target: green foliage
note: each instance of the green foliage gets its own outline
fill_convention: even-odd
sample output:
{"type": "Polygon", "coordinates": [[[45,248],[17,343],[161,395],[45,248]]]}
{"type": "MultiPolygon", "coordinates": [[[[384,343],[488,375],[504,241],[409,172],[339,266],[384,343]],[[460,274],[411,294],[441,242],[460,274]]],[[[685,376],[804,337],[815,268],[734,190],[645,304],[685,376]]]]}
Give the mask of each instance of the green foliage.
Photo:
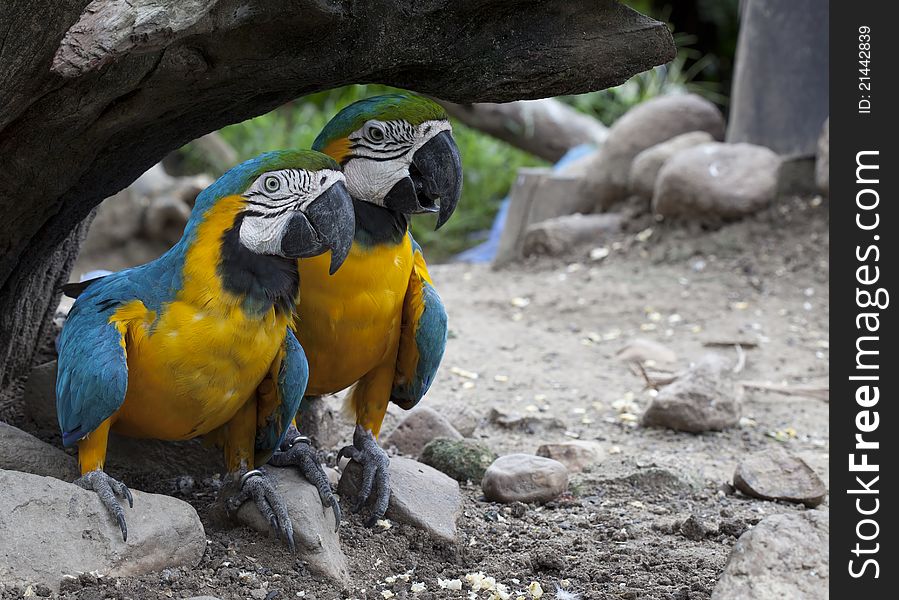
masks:
{"type": "MultiPolygon", "coordinates": [[[[502,198],[507,194],[520,167],[546,164],[538,158],[454,121],[454,135],[462,156],[464,179],[462,197],[452,218],[438,231],[434,232],[435,218],[428,216],[415,217],[412,228],[417,241],[423,246],[428,260],[432,262],[443,260],[483,240],[482,232],[489,230],[502,198]]],[[[347,105],[362,98],[399,91],[389,87],[377,85],[354,85],[310,95],[287,104],[264,115],[221,129],[220,134],[237,152],[241,161],[274,149],[309,148],[317,135],[334,114],[347,105]]],[[[184,150],[189,165],[198,165],[200,157],[189,146],[184,150]]]]}

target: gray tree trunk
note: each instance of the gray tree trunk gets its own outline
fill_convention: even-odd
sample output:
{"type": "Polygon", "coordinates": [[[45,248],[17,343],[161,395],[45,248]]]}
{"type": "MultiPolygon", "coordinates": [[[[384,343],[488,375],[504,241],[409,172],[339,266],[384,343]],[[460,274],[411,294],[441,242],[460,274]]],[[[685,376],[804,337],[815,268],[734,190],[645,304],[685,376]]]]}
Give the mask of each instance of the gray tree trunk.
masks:
{"type": "Polygon", "coordinates": [[[735,77],[732,91],[730,120],[726,138],[728,142],[746,142],[767,146],[787,159],[814,156],[822,126],[829,113],[829,8],[827,0],[746,0],[742,5],[741,27],[736,55],[735,77]]]}
{"type": "Polygon", "coordinates": [[[670,60],[675,52],[668,28],[610,0],[573,0],[567,3],[531,0],[426,0],[417,2],[330,0],[9,0],[0,3],[0,286],[0,394],[28,370],[37,343],[58,300],[58,287],[66,281],[78,248],[85,218],[100,201],[122,189],[169,152],[208,132],[266,112],[290,100],[312,92],[356,82],[377,82],[412,89],[456,102],[501,101],[583,92],[618,84],[634,74],[670,60]]]}

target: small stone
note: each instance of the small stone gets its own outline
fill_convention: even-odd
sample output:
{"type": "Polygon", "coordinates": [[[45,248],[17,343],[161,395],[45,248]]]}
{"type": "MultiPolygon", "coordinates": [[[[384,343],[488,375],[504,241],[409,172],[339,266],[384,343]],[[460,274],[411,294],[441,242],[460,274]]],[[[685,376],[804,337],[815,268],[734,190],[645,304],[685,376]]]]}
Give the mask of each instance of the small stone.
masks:
{"type": "Polygon", "coordinates": [[[671,364],[677,362],[677,355],[669,348],[663,344],[655,341],[642,338],[635,338],[629,342],[617,352],[616,356],[620,361],[643,363],[650,361],[660,364],[671,364]]]}
{"type": "Polygon", "coordinates": [[[553,500],[564,492],[568,485],[568,471],[562,463],[551,459],[525,454],[511,454],[499,458],[490,465],[483,478],[481,485],[487,500],[504,503],[521,502],[534,502],[543,503],[553,500]]]}
{"type": "Polygon", "coordinates": [[[482,443],[471,440],[435,439],[427,444],[421,453],[421,462],[442,472],[460,482],[473,481],[480,481],[483,477],[486,470],[497,456],[489,447],[482,443]]]}
{"type": "MultiPolygon", "coordinates": [[[[456,521],[462,512],[462,497],[459,485],[455,480],[429,466],[413,460],[401,457],[391,457],[389,469],[391,492],[386,517],[392,521],[408,524],[428,532],[431,536],[443,541],[454,542],[456,533],[456,521]]],[[[338,493],[343,497],[355,498],[359,488],[362,472],[361,466],[354,461],[348,461],[338,487],[338,493]]]]}
{"type": "Polygon", "coordinates": [[[824,483],[811,467],[798,457],[791,455],[779,447],[773,447],[745,458],[740,462],[735,471],[733,480],[735,488],[750,496],[771,500],[780,500],[805,504],[811,508],[823,503],[827,493],[824,483]]]}
{"type": "Polygon", "coordinates": [[[387,438],[384,443],[385,447],[395,446],[400,453],[412,457],[418,457],[429,442],[438,438],[445,438],[455,440],[461,440],[462,436],[450,423],[446,418],[431,408],[423,407],[415,409],[404,418],[387,438]]]}
{"type": "Polygon", "coordinates": [[[516,430],[532,434],[539,431],[552,430],[562,430],[566,429],[565,423],[557,418],[532,415],[525,416],[515,413],[508,413],[492,407],[488,416],[488,420],[493,424],[506,429],[516,430]]]}
{"type": "MultiPolygon", "coordinates": [[[[334,514],[331,508],[323,508],[317,489],[294,469],[266,466],[265,470],[276,485],[276,489],[286,503],[288,512],[292,522],[298,558],[308,563],[312,571],[340,582],[348,582],[348,574],[346,558],[340,546],[338,534],[335,530],[334,514]]],[[[237,512],[237,519],[260,533],[273,535],[270,524],[264,519],[253,502],[245,502],[237,512]]]]}
{"type": "Polygon", "coordinates": [[[578,441],[542,444],[537,450],[537,455],[555,460],[565,465],[569,472],[580,472],[586,468],[602,461],[605,457],[605,451],[602,445],[594,441],[578,441]]]}
{"type": "Polygon", "coordinates": [[[724,570],[712,594],[712,600],[767,600],[773,598],[787,598],[799,600],[815,600],[828,597],[829,581],[829,514],[823,511],[810,510],[802,513],[778,514],[767,517],[741,536],[732,549],[724,570]]]}
{"type": "Polygon", "coordinates": [[[777,154],[765,147],[742,143],[738,144],[708,143],[682,150],[666,161],[659,172],[653,199],[653,211],[661,216],[685,216],[704,221],[714,221],[739,218],[763,209],[776,197],[778,172],[781,161],[777,154]]]}
{"type": "Polygon", "coordinates": [[[681,524],[680,529],[681,533],[688,539],[695,541],[701,541],[713,533],[701,520],[694,515],[691,515],[681,524]]]}
{"type": "Polygon", "coordinates": [[[5,469],[19,471],[71,481],[80,475],[77,460],[64,452],[13,426],[0,422],[0,469],[5,469]]]}
{"type": "Polygon", "coordinates": [[[741,414],[742,388],[734,383],[730,377],[727,361],[718,355],[707,355],[672,383],[661,389],[648,406],[641,419],[641,424],[646,427],[656,427],[696,433],[721,430],[738,425],[741,414]]]}
{"type": "Polygon", "coordinates": [[[678,152],[687,148],[714,141],[712,135],[704,131],[695,131],[682,134],[648,148],[636,155],[631,165],[629,180],[629,192],[650,200],[652,198],[658,174],[664,163],[678,152]]]}
{"type": "Polygon", "coordinates": [[[124,543],[119,527],[95,492],[52,478],[14,471],[0,470],[0,565],[0,581],[12,585],[42,584],[58,592],[66,576],[97,571],[107,577],[141,575],[177,566],[196,567],[206,550],[206,535],[196,511],[188,504],[172,497],[133,490],[134,508],[122,503],[128,527],[128,541],[124,543]]]}

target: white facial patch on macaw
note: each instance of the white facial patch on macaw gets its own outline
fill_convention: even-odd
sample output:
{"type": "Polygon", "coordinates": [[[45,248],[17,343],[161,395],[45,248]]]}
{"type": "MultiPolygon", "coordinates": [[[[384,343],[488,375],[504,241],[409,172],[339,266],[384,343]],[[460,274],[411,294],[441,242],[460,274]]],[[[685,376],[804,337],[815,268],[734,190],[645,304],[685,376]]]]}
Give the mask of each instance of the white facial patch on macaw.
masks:
{"type": "Polygon", "coordinates": [[[408,176],[414,153],[434,137],[444,131],[453,131],[449,120],[430,120],[414,126],[405,121],[383,121],[369,120],[358,130],[349,136],[352,156],[344,165],[348,191],[352,197],[382,206],[386,196],[397,182],[408,176]]]}
{"type": "Polygon", "coordinates": [[[344,174],[340,171],[325,169],[317,171],[310,171],[298,169],[285,169],[265,173],[256,179],[243,195],[246,205],[239,233],[241,244],[256,254],[281,255],[281,241],[290,220],[297,211],[305,212],[309,205],[336,183],[346,181],[344,174]]]}

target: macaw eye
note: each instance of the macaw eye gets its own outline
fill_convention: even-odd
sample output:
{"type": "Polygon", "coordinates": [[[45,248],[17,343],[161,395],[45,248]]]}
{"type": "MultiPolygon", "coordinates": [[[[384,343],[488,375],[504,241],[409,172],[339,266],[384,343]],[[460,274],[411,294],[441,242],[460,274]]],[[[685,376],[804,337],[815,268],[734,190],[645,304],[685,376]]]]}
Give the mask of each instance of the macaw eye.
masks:
{"type": "Polygon", "coordinates": [[[384,141],[385,136],[384,132],[379,126],[371,125],[368,130],[368,135],[370,139],[376,142],[384,141]]]}
{"type": "Polygon", "coordinates": [[[265,179],[263,183],[264,189],[268,192],[277,192],[280,188],[280,182],[277,177],[271,176],[265,179]]]}
{"type": "Polygon", "coordinates": [[[323,176],[320,181],[320,187],[323,187],[327,181],[327,176],[323,176]]]}

